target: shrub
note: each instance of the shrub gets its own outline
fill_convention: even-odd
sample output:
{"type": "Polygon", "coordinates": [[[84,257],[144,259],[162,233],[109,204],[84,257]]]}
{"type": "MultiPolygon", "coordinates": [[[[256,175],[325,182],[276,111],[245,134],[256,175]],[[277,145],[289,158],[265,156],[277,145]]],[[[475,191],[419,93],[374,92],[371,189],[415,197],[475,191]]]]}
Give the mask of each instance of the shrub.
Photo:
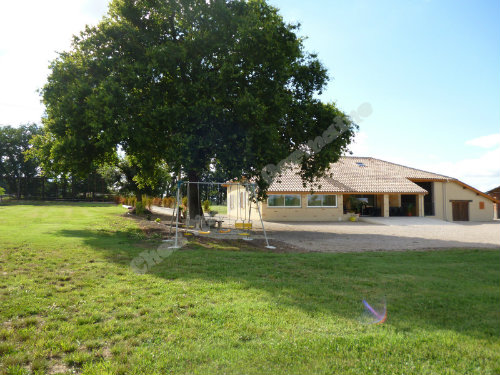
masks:
{"type": "Polygon", "coordinates": [[[168,207],[170,208],[174,208],[176,204],[176,198],[172,197],[169,197],[167,198],[168,202],[168,207]]]}
{"type": "Polygon", "coordinates": [[[143,196],[142,201],[143,206],[149,210],[153,209],[152,208],[153,203],[153,199],[147,196],[143,196]]]}
{"type": "Polygon", "coordinates": [[[137,203],[137,199],[136,197],[132,197],[129,199],[129,203],[128,205],[135,207],[137,203]]]}
{"type": "Polygon", "coordinates": [[[144,214],[145,210],[145,206],[143,202],[136,202],[135,207],[135,212],[137,215],[141,215],[144,214]]]}
{"type": "Polygon", "coordinates": [[[153,198],[153,205],[157,206],[161,206],[162,202],[162,199],[160,198],[153,198]]]}
{"type": "Polygon", "coordinates": [[[208,212],[210,207],[210,202],[209,200],[205,200],[204,202],[203,200],[203,208],[205,212],[208,212]]]}
{"type": "Polygon", "coordinates": [[[166,197],[162,199],[162,206],[165,207],[169,207],[169,198],[166,197]]]}

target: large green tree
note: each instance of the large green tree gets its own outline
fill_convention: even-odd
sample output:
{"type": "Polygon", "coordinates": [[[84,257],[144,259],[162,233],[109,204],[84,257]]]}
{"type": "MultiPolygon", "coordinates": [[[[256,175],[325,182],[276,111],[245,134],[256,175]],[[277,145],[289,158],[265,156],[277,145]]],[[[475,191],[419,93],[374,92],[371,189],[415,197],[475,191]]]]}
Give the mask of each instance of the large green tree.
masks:
{"type": "Polygon", "coordinates": [[[0,126],[0,186],[4,186],[11,195],[15,193],[18,200],[22,195],[26,196],[30,194],[30,187],[35,177],[39,174],[40,170],[38,162],[35,158],[27,160],[25,153],[29,151],[32,146],[31,139],[35,136],[42,134],[42,129],[38,126],[34,124],[30,124],[17,127],[7,126],[0,126]]]}
{"type": "MultiPolygon", "coordinates": [[[[86,28],[73,42],[72,49],[61,54],[51,65],[51,73],[42,93],[46,109],[45,128],[47,132],[45,144],[53,160],[66,169],[84,171],[96,164],[112,161],[118,146],[140,167],[136,180],[141,184],[152,184],[156,167],[166,162],[174,171],[181,171],[191,181],[196,181],[212,165],[217,164],[228,175],[256,180],[260,188],[260,195],[264,197],[269,181],[260,174],[265,165],[278,163],[294,151],[301,150],[300,157],[295,160],[301,167],[300,173],[306,181],[321,175],[329,163],[337,160],[352,138],[354,129],[347,117],[332,104],[324,104],[317,97],[328,81],[327,72],[315,55],[306,52],[301,39],[296,34],[298,26],[285,23],[277,10],[262,0],[115,0],[110,3],[109,12],[97,26],[86,28]],[[314,154],[307,142],[324,132],[332,124],[342,131],[314,154]]],[[[189,203],[191,215],[199,214],[201,207],[194,190],[189,203]]]]}

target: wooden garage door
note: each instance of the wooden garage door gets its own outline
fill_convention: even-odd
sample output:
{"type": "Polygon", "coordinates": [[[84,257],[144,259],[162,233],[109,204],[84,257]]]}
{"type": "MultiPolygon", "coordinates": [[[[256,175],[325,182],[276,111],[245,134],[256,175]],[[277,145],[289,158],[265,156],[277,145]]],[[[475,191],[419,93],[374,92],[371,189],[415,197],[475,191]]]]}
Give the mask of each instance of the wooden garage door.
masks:
{"type": "Polygon", "coordinates": [[[452,204],[453,221],[469,221],[469,202],[467,201],[453,201],[452,204]]]}

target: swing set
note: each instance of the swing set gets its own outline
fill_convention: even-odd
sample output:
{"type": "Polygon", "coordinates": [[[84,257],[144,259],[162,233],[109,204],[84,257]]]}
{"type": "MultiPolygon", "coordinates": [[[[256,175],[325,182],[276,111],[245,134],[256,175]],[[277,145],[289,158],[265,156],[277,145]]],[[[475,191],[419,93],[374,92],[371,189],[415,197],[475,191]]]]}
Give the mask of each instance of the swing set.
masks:
{"type": "MultiPolygon", "coordinates": [[[[249,183],[227,182],[222,183],[216,182],[202,182],[178,181],[177,186],[177,191],[175,213],[172,218],[171,229],[173,228],[173,221],[175,216],[175,244],[169,248],[179,248],[180,229],[185,237],[195,235],[223,238],[228,238],[235,235],[239,238],[248,241],[252,241],[251,232],[253,228],[252,215],[252,204],[256,196],[255,192],[256,188],[256,184],[249,183]],[[182,208],[183,192],[186,192],[187,201],[190,202],[190,193],[192,185],[196,185],[197,197],[197,202],[201,207],[206,200],[209,202],[208,206],[212,207],[212,200],[216,203],[215,208],[222,211],[225,205],[229,212],[225,215],[214,210],[209,210],[201,215],[197,215],[193,220],[189,212],[189,204],[182,208]],[[230,200],[230,205],[227,205],[227,200],[224,200],[220,190],[224,188],[228,188],[228,193],[227,195],[230,200]],[[234,198],[234,191],[229,192],[229,187],[236,187],[236,200],[234,198]],[[181,223],[181,210],[184,211],[185,222],[181,223]],[[237,202],[236,210],[233,209],[235,201],[237,202]],[[233,219],[233,210],[237,213],[233,219]],[[205,201],[201,201],[204,197],[205,201]]],[[[269,243],[260,211],[259,205],[255,204],[256,208],[266,243],[266,248],[275,249],[269,243]]]]}

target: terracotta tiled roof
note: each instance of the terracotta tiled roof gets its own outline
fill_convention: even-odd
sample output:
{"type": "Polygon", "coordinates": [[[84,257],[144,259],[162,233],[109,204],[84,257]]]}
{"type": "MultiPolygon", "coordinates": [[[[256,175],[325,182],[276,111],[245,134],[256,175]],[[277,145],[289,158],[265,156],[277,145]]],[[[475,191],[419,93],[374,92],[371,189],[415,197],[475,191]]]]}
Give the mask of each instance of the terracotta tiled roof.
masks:
{"type": "Polygon", "coordinates": [[[317,180],[313,187],[309,184],[304,186],[300,177],[296,174],[299,169],[295,168],[283,171],[281,177],[277,177],[270,187],[268,192],[306,192],[311,191],[353,193],[425,193],[427,191],[410,180],[454,180],[453,178],[400,165],[373,158],[361,157],[341,157],[339,161],[331,164],[326,176],[317,180]]]}

